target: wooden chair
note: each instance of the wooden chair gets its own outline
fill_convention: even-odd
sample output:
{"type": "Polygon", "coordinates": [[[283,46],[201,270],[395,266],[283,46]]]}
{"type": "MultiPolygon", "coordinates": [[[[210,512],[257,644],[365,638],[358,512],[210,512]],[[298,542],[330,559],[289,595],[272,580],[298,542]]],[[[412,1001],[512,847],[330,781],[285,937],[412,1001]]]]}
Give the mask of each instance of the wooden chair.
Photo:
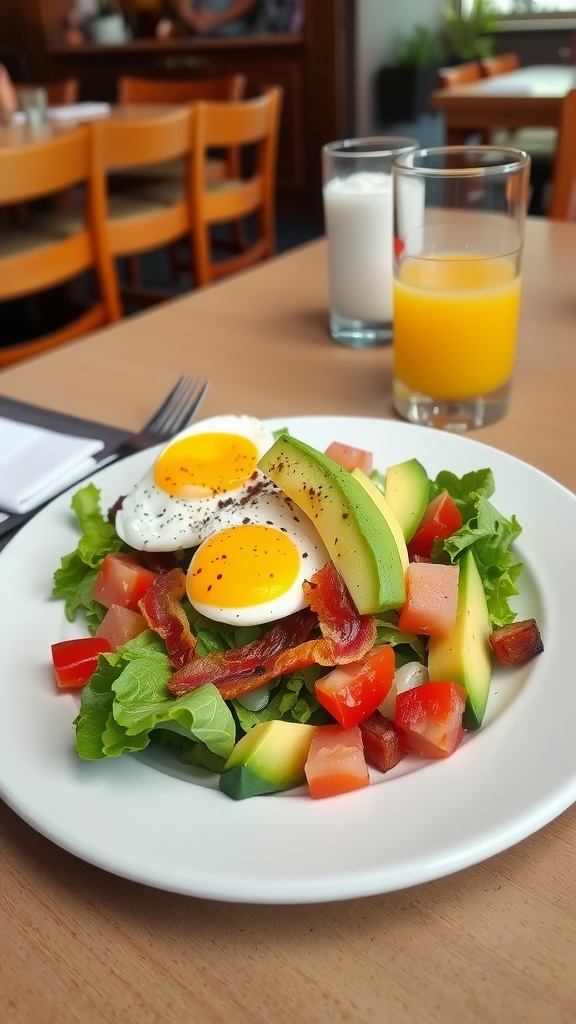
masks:
{"type": "Polygon", "coordinates": [[[130,77],[126,76],[119,78],[118,93],[120,103],[147,103],[186,104],[200,100],[215,101],[238,101],[244,98],[246,83],[246,76],[242,74],[233,74],[214,78],[177,80],[130,77]]]}
{"type": "Polygon", "coordinates": [[[439,83],[442,88],[451,88],[476,81],[481,78],[481,73],[480,64],[476,61],[470,61],[458,65],[442,67],[438,71],[438,75],[439,83]]]}
{"type": "MultiPolygon", "coordinates": [[[[167,247],[184,240],[188,243],[187,271],[192,272],[190,238],[192,226],[190,196],[192,129],[195,118],[195,107],[182,105],[162,114],[130,120],[102,119],[91,123],[95,139],[95,152],[105,180],[104,217],[106,244],[112,260],[124,260],[128,281],[119,289],[123,300],[142,305],[151,305],[170,297],[170,291],[146,289],[141,282],[139,257],[146,252],[167,247]],[[180,173],[154,178],[154,169],[169,162],[177,165],[180,173]],[[150,178],[134,179],[130,176],[137,171],[150,172],[150,178]]],[[[77,228],[78,212],[74,209],[46,215],[43,229],[64,236],[77,228]]]]}
{"type": "MultiPolygon", "coordinates": [[[[476,61],[470,61],[458,65],[442,67],[438,71],[438,78],[440,86],[444,88],[452,88],[471,83],[480,80],[481,76],[480,64],[476,61]]],[[[479,131],[472,134],[471,141],[476,141],[482,144],[487,143],[487,133],[484,131],[479,131]]]]}
{"type": "Polygon", "coordinates": [[[275,247],[275,210],[276,164],[282,90],[273,86],[262,97],[237,103],[197,103],[193,150],[192,206],[194,264],[197,284],[201,286],[273,255],[275,247]],[[203,171],[207,151],[213,147],[248,147],[255,151],[250,153],[252,170],[244,177],[217,182],[207,181],[203,171]],[[214,259],[212,229],[215,225],[242,224],[254,214],[256,219],[257,237],[239,252],[226,258],[214,259]]]}
{"type": "Polygon", "coordinates": [[[49,106],[67,105],[71,105],[78,102],[80,90],[80,81],[74,77],[61,80],[44,83],[44,87],[47,92],[49,106]]]}
{"type": "MultiPolygon", "coordinates": [[[[114,171],[114,177],[110,178],[107,199],[106,234],[111,255],[116,258],[126,257],[130,280],[129,287],[123,289],[123,297],[144,305],[167,298],[166,293],[152,292],[141,287],[137,264],[137,257],[148,250],[169,246],[183,239],[189,243],[192,226],[190,197],[192,132],[196,114],[193,106],[182,106],[164,115],[130,121],[97,121],[93,126],[100,143],[103,166],[108,177],[114,171]],[[129,173],[136,171],[150,172],[151,176],[124,188],[118,185],[117,172],[129,173]],[[154,177],[155,168],[173,165],[176,169],[172,174],[154,177]]],[[[186,268],[191,271],[191,252],[186,268]]]]}
{"type": "MultiPolygon", "coordinates": [[[[120,102],[139,104],[188,104],[202,100],[238,102],[244,98],[247,77],[243,74],[232,74],[212,78],[186,79],[182,80],[127,77],[121,77],[119,81],[118,92],[120,102]]],[[[224,154],[209,154],[206,161],[205,173],[212,180],[222,180],[228,177],[235,177],[238,173],[238,153],[232,150],[224,154]]],[[[157,179],[162,176],[181,176],[182,168],[176,161],[165,166],[156,168],[154,174],[157,179]]],[[[148,172],[144,171],[137,174],[148,177],[148,172]]]]}
{"type": "Polygon", "coordinates": [[[553,220],[571,221],[576,220],[576,90],[572,90],[563,100],[561,120],[558,138],[558,144],[553,173],[551,198],[548,215],[553,220]]]}
{"type": "Polygon", "coordinates": [[[520,67],[520,60],[518,54],[511,52],[480,59],[481,77],[491,77],[497,75],[505,74],[514,71],[520,67]]]}
{"type": "Polygon", "coordinates": [[[94,271],[98,293],[94,302],[65,327],[24,342],[0,348],[0,367],[40,353],[119,319],[121,314],[113,265],[107,251],[104,232],[104,199],[103,180],[96,156],[93,134],[90,127],[80,127],[53,139],[26,146],[0,148],[0,205],[25,203],[80,186],[84,188],[83,210],[73,230],[60,238],[46,230],[42,218],[36,219],[33,211],[24,224],[3,226],[0,235],[0,301],[35,295],[44,290],[74,279],[88,271],[94,271]]]}

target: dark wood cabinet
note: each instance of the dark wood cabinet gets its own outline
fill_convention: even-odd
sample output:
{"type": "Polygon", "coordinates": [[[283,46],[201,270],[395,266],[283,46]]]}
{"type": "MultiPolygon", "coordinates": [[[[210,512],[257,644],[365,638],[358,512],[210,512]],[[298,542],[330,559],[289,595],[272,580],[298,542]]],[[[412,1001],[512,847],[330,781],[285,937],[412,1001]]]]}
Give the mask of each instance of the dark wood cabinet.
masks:
{"type": "Polygon", "coordinates": [[[120,75],[188,77],[204,77],[233,72],[246,73],[248,95],[257,95],[265,85],[281,85],[284,95],[278,167],[278,201],[281,212],[317,216],[321,209],[321,147],[325,142],[348,135],[352,129],[352,107],[353,55],[352,34],[354,0],[308,0],[304,32],[297,35],[249,35],[233,38],[189,37],[167,41],[137,39],[121,45],[69,47],[62,42],[61,23],[70,0],[27,0],[25,12],[21,0],[2,0],[0,16],[0,38],[25,51],[34,76],[42,79],[75,76],[81,80],[81,98],[114,101],[120,75]]]}

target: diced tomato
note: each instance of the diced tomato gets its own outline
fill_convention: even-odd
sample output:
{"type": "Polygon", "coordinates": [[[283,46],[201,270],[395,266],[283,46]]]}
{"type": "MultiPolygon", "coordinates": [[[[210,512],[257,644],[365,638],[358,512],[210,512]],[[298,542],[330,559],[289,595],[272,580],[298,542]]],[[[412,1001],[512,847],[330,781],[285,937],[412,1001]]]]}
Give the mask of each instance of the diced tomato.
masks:
{"type": "Polygon", "coordinates": [[[408,552],[411,560],[416,556],[429,559],[435,539],[445,539],[457,531],[462,526],[462,517],[457,507],[447,491],[443,491],[428,504],[421,521],[414,535],[408,545],[408,552]]]}
{"type": "Polygon", "coordinates": [[[358,468],[368,475],[372,472],[373,466],[373,453],[366,450],[341,443],[336,441],[331,443],[325,451],[325,455],[337,463],[343,468],[350,472],[354,469],[358,468]]]}
{"type": "Polygon", "coordinates": [[[424,757],[433,758],[447,757],[457,748],[463,737],[462,717],[466,702],[466,691],[460,684],[450,681],[439,680],[420,685],[397,695],[395,717],[395,722],[402,731],[404,742],[408,750],[424,757]]]}
{"type": "Polygon", "coordinates": [[[390,643],[373,649],[365,657],[358,661],[339,666],[318,680],[315,685],[315,692],[317,699],[342,727],[346,729],[358,724],[369,716],[385,698],[392,684],[395,670],[395,661],[393,648],[390,643]]]}
{"type": "Polygon", "coordinates": [[[87,684],[96,669],[99,655],[103,653],[108,653],[112,651],[112,644],[104,637],[95,636],[63,641],[56,643],[51,646],[52,659],[56,681],[59,688],[80,688],[87,684]]]}
{"type": "Polygon", "coordinates": [[[336,725],[318,727],[313,737],[305,767],[305,772],[310,794],[314,798],[328,797],[359,789],[369,784],[369,774],[364,755],[361,734],[358,725],[348,729],[336,725]]]}
{"type": "Polygon", "coordinates": [[[431,562],[411,562],[406,573],[406,601],[400,612],[398,624],[401,631],[449,638],[454,629],[457,611],[459,566],[431,562]]]}
{"type": "Polygon", "coordinates": [[[108,610],[97,631],[96,636],[108,640],[113,650],[125,644],[148,628],[146,621],[140,613],[118,605],[112,605],[108,610]]]}
{"type": "Polygon", "coordinates": [[[158,574],[142,566],[136,556],[118,553],[113,553],[105,556],[94,585],[93,594],[95,600],[108,608],[116,604],[137,612],[139,603],[158,574]]]}

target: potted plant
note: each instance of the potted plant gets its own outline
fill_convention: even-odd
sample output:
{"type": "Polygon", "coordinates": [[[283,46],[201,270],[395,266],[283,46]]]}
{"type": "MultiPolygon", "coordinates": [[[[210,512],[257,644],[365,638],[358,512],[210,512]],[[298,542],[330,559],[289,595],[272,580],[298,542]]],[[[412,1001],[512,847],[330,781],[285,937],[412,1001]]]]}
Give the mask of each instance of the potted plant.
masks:
{"type": "Polygon", "coordinates": [[[120,5],[119,0],[98,0],[96,12],[88,21],[86,27],[88,36],[91,41],[100,44],[112,44],[124,42],[129,36],[129,31],[120,5]]]}
{"type": "Polygon", "coordinates": [[[393,64],[379,69],[376,75],[376,110],[379,123],[391,123],[414,120],[422,114],[428,111],[428,98],[430,93],[437,85],[437,70],[445,61],[446,53],[442,37],[439,31],[417,23],[409,35],[400,39],[396,51],[393,64]]]}
{"type": "Polygon", "coordinates": [[[491,35],[494,31],[499,17],[491,0],[474,0],[468,14],[448,5],[443,8],[442,14],[444,26],[444,34],[448,56],[447,63],[457,63],[475,60],[493,55],[494,45],[491,35]]]}

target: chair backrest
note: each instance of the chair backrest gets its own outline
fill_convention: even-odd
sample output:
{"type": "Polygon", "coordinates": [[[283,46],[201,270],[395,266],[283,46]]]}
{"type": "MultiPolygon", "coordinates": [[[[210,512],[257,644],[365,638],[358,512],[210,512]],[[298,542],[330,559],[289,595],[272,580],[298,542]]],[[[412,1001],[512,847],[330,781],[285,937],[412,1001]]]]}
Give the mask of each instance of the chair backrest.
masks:
{"type": "Polygon", "coordinates": [[[551,219],[567,221],[576,220],[576,89],[570,92],[563,101],[556,154],[554,164],[551,199],[548,214],[551,219]]]}
{"type": "Polygon", "coordinates": [[[177,104],[194,102],[199,100],[218,101],[239,101],[245,96],[246,76],[242,74],[232,74],[213,78],[177,80],[128,77],[121,77],[119,81],[119,101],[125,103],[158,103],[177,104]]]}
{"type": "Polygon", "coordinates": [[[491,77],[497,75],[505,74],[514,71],[520,67],[520,60],[518,54],[511,52],[480,59],[481,72],[483,77],[491,77]]]}
{"type": "Polygon", "coordinates": [[[196,108],[196,124],[194,130],[192,192],[193,241],[197,284],[202,285],[272,255],[275,248],[275,209],[276,169],[282,90],[272,86],[262,96],[239,103],[197,103],[196,108]],[[236,255],[226,259],[213,260],[211,253],[210,227],[215,224],[238,223],[251,214],[256,214],[259,238],[236,255]],[[250,171],[246,177],[220,182],[207,182],[203,171],[208,151],[215,147],[247,147],[256,151],[251,154],[250,171]]]}
{"type": "Polygon", "coordinates": [[[80,83],[79,79],[73,78],[69,78],[61,80],[45,83],[49,105],[53,106],[62,105],[70,105],[78,102],[80,89],[80,83]]]}
{"type": "Polygon", "coordinates": [[[0,253],[0,301],[33,294],[70,280],[89,270],[94,270],[98,282],[99,298],[86,312],[60,330],[30,341],[0,349],[0,366],[15,362],[56,346],[120,318],[121,314],[116,279],[105,241],[103,216],[104,198],[103,181],[95,155],[94,138],[91,126],[84,126],[45,141],[19,147],[0,148],[0,205],[24,203],[80,186],[85,188],[84,212],[75,231],[63,237],[47,233],[34,236],[34,216],[19,233],[18,225],[4,231],[0,253]],[[35,243],[30,245],[30,231],[35,243]]]}
{"type": "Polygon", "coordinates": [[[443,67],[438,70],[439,86],[448,88],[470,83],[479,80],[481,76],[480,64],[476,61],[471,61],[457,65],[443,67]]]}
{"type": "Polygon", "coordinates": [[[112,256],[138,253],[176,240],[191,229],[190,199],[192,167],[191,159],[193,139],[193,128],[196,118],[195,106],[183,106],[157,116],[120,120],[100,120],[93,123],[98,149],[98,155],[107,176],[114,171],[127,171],[144,168],[160,168],[168,162],[182,160],[181,173],[181,188],[176,190],[174,198],[158,203],[147,204],[145,199],[138,217],[109,217],[106,212],[106,235],[112,256]]]}

